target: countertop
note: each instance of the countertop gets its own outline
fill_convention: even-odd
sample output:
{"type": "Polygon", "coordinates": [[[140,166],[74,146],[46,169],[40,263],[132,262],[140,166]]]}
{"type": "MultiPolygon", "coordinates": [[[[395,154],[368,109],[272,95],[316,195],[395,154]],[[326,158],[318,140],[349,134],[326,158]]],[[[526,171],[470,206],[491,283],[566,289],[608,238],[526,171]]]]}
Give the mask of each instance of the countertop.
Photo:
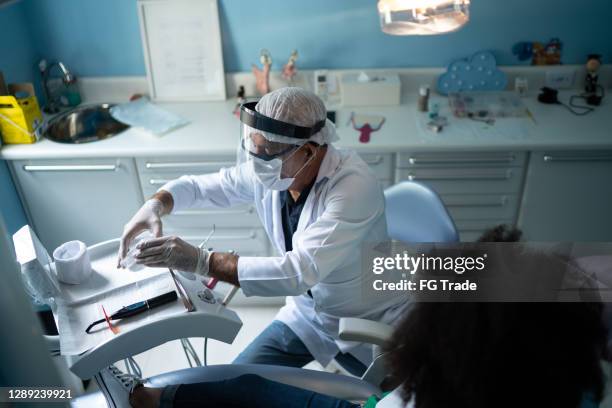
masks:
{"type": "MultiPolygon", "coordinates": [[[[593,149],[612,148],[612,97],[605,98],[603,104],[587,116],[575,116],[559,105],[543,105],[536,101],[535,95],[526,96],[525,103],[534,118],[499,118],[493,126],[469,120],[452,118],[448,111],[446,98],[434,97],[432,101],[440,102],[441,114],[448,116],[450,123],[441,133],[434,133],[426,129],[427,116],[416,111],[416,96],[409,95],[400,106],[359,108],[343,107],[337,111],[336,123],[340,139],[335,145],[353,149],[361,153],[374,152],[378,153],[410,151],[479,150],[538,150],[593,149]],[[359,133],[348,123],[351,113],[383,116],[387,119],[381,130],[372,134],[370,143],[359,143],[359,133]]],[[[156,136],[131,128],[112,138],[87,144],[63,144],[44,139],[30,145],[4,145],[0,151],[0,158],[7,160],[36,159],[179,156],[220,155],[234,154],[238,145],[240,130],[240,122],[232,113],[235,103],[234,99],[220,102],[160,103],[161,107],[178,114],[190,121],[188,125],[161,136],[156,136]]],[[[559,97],[566,103],[573,92],[565,91],[559,97]]]]}

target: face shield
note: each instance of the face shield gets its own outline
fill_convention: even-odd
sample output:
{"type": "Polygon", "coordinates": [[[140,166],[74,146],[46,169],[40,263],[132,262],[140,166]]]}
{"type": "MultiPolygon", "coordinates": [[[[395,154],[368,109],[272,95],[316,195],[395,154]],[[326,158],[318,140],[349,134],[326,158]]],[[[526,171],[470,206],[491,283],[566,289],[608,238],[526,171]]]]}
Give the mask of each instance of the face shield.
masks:
{"type": "Polygon", "coordinates": [[[237,153],[237,164],[238,178],[242,180],[242,176],[254,177],[268,189],[277,190],[287,190],[301,169],[305,167],[307,162],[297,170],[292,172],[287,170],[291,161],[300,147],[309,142],[311,137],[319,132],[327,124],[325,119],[316,123],[311,127],[304,127],[277,120],[258,113],[255,109],[257,102],[250,102],[242,105],[240,114],[241,126],[241,135],[237,153]],[[239,174],[245,172],[249,174],[239,174]]]}

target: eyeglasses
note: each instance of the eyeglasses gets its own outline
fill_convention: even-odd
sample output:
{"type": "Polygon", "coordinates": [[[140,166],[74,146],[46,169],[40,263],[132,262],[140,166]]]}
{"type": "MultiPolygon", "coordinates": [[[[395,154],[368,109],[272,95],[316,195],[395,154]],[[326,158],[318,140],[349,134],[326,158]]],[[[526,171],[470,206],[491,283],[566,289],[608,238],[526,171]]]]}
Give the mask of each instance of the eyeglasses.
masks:
{"type": "MultiPolygon", "coordinates": [[[[270,161],[274,159],[282,156],[300,147],[300,145],[289,145],[286,148],[281,148],[288,145],[284,144],[271,142],[265,146],[263,146],[263,153],[254,152],[246,146],[244,137],[241,142],[241,146],[243,150],[247,151],[249,155],[253,156],[265,161],[270,161]],[[280,149],[283,149],[274,153],[269,152],[280,149]]],[[[252,142],[251,142],[252,146],[255,146],[252,142]]]]}

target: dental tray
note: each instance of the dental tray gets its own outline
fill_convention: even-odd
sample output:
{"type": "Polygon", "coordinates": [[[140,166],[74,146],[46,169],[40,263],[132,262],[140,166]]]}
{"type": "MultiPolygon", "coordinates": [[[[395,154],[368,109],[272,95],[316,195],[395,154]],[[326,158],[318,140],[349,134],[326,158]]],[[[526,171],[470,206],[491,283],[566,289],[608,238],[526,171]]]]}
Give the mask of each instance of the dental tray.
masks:
{"type": "Polygon", "coordinates": [[[448,97],[450,106],[454,116],[459,118],[470,117],[488,117],[492,118],[511,117],[521,117],[527,115],[527,110],[520,96],[511,91],[489,91],[485,92],[467,92],[451,93],[448,97]]]}
{"type": "Polygon", "coordinates": [[[167,269],[155,268],[147,268],[137,271],[124,270],[116,268],[119,239],[98,243],[88,248],[93,271],[90,280],[79,285],[61,285],[61,295],[53,312],[60,334],[60,346],[62,355],[69,355],[70,370],[82,379],[91,378],[102,369],[120,360],[143,352],[171,340],[195,337],[210,338],[231,344],[242,326],[242,322],[236,313],[221,304],[221,294],[207,288],[201,278],[192,274],[180,273],[175,274],[180,287],[184,289],[194,307],[193,311],[189,312],[181,300],[180,291],[167,269]],[[145,293],[154,293],[175,289],[180,298],[176,302],[149,310],[141,315],[126,319],[112,322],[120,331],[114,335],[108,327],[99,332],[95,342],[75,345],[71,335],[88,336],[79,324],[67,328],[84,305],[95,304],[101,299],[110,306],[104,308],[109,315],[115,311],[108,309],[118,306],[111,301],[119,293],[124,295],[134,289],[140,297],[145,293]],[[66,353],[69,348],[72,352],[66,353]]]}

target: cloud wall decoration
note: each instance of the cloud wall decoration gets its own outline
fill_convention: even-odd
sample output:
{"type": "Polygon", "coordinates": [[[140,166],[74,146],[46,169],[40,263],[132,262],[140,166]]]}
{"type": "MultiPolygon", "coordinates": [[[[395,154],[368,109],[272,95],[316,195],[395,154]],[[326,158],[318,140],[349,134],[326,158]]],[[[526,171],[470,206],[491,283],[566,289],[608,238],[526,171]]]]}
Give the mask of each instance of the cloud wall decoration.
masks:
{"type": "Polygon", "coordinates": [[[507,83],[507,75],[497,68],[497,63],[493,53],[486,51],[480,51],[468,58],[455,61],[448,66],[447,71],[438,78],[437,87],[438,92],[443,95],[465,91],[488,91],[505,90],[507,83]]]}

